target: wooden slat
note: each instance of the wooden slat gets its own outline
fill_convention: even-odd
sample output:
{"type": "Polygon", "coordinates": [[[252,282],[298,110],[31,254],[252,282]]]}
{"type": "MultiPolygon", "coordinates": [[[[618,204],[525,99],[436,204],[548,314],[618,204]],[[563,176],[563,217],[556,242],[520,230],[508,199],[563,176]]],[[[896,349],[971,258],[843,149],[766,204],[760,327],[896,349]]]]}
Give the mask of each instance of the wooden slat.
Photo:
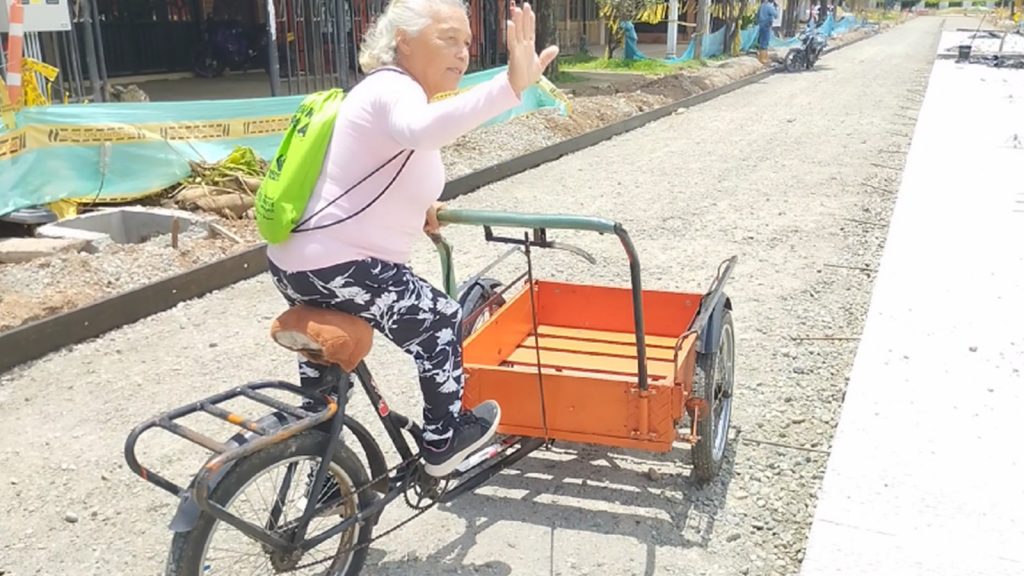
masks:
{"type": "MultiPolygon", "coordinates": [[[[540,338],[540,346],[542,350],[562,351],[588,353],[604,356],[613,356],[636,359],[637,355],[635,344],[627,344],[613,343],[548,336],[542,334],[540,338]]],[[[672,361],[674,354],[672,349],[657,347],[651,347],[646,350],[648,359],[672,361]]],[[[537,348],[536,340],[532,335],[522,342],[522,347],[537,348]]]]}
{"type": "MultiPolygon", "coordinates": [[[[630,333],[574,328],[540,325],[537,330],[541,336],[554,336],[570,338],[578,340],[588,340],[600,342],[631,344],[635,346],[636,342],[635,335],[630,333]]],[[[648,348],[655,347],[674,348],[677,339],[662,336],[646,335],[645,343],[648,348]]]]}
{"type": "MultiPolygon", "coordinates": [[[[636,375],[636,359],[580,353],[541,350],[540,356],[542,368],[578,370],[593,373],[610,373],[632,375],[636,375]]],[[[537,366],[537,359],[536,348],[520,347],[508,357],[507,361],[514,364],[533,366],[537,366]]],[[[655,360],[648,360],[648,369],[651,376],[659,376],[670,378],[673,373],[673,363],[655,360]]]]}
{"type": "MultiPolygon", "coordinates": [[[[637,374],[601,373],[598,375],[602,380],[619,381],[626,383],[635,383],[637,378],[637,374]]],[[[585,378],[594,378],[596,373],[593,369],[577,370],[562,368],[558,368],[557,373],[563,376],[575,376],[585,378]]],[[[527,375],[536,376],[536,368],[535,364],[517,364],[501,366],[503,368],[518,373],[520,372],[527,375]]],[[[655,375],[650,376],[651,381],[660,381],[665,379],[661,376],[655,375]]],[[[547,374],[553,369],[547,368],[547,374]]]]}

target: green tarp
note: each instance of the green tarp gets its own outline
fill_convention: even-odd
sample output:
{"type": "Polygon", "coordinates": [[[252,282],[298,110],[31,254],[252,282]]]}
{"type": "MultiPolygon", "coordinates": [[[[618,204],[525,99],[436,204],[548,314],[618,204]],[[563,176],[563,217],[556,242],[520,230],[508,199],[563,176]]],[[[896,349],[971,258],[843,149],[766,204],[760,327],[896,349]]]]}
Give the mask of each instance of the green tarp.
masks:
{"type": "MultiPolygon", "coordinates": [[[[129,200],[169,187],[190,174],[189,161],[216,162],[227,156],[237,146],[248,146],[265,159],[271,158],[282,138],[289,119],[304,95],[286,97],[176,102],[74,104],[26,108],[17,112],[14,130],[5,130],[0,124],[0,216],[24,208],[44,205],[63,199],[129,200]]],[[[504,122],[518,115],[545,108],[559,108],[565,113],[565,103],[546,82],[530,88],[517,108],[490,120],[488,124],[504,122]]],[[[468,88],[492,77],[505,69],[501,67],[465,75],[459,88],[468,88]]]]}

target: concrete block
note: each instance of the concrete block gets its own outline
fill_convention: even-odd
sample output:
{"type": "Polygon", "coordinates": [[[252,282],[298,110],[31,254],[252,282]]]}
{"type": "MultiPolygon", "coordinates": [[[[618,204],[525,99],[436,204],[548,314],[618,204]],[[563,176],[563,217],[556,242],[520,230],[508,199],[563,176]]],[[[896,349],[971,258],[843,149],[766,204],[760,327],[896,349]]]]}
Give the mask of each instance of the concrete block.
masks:
{"type": "Polygon", "coordinates": [[[39,258],[51,256],[64,252],[76,252],[84,249],[89,242],[79,239],[35,238],[6,238],[0,240],[0,262],[8,264],[26,262],[39,258]]]}
{"type": "Polygon", "coordinates": [[[194,226],[206,230],[206,223],[191,212],[171,209],[144,207],[127,207],[103,210],[48,224],[37,229],[37,236],[86,239],[92,242],[101,244],[105,241],[111,241],[121,244],[132,244],[145,242],[153,236],[170,233],[174,219],[179,221],[179,233],[184,233],[194,226]]]}
{"type": "Polygon", "coordinates": [[[36,236],[42,238],[69,239],[86,241],[91,243],[98,242],[111,242],[109,234],[74,228],[68,228],[59,226],[59,222],[52,225],[45,225],[36,229],[36,236]]]}

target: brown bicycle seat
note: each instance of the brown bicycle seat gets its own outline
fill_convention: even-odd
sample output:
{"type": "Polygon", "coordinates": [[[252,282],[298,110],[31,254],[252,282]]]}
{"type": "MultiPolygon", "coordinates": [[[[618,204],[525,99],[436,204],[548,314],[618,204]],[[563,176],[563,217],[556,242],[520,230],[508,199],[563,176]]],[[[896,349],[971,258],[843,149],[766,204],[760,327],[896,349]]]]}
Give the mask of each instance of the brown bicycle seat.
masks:
{"type": "Polygon", "coordinates": [[[290,308],[275,319],[272,324],[271,335],[275,342],[283,347],[301,354],[313,362],[324,364],[337,364],[347,372],[352,372],[371,350],[373,339],[373,329],[364,319],[339,311],[300,304],[290,308]]]}

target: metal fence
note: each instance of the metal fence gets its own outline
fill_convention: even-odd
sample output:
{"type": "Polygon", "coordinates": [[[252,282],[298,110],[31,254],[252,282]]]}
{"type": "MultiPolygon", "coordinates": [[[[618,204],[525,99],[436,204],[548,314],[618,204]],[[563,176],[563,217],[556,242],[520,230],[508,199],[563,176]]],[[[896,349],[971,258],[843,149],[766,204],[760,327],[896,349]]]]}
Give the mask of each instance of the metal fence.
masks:
{"type": "MultiPolygon", "coordinates": [[[[194,72],[197,48],[207,40],[208,23],[241,20],[251,42],[262,31],[267,42],[247,68],[256,73],[260,67],[268,72],[272,95],[304,94],[337,86],[348,89],[363,77],[357,59],[360,43],[376,16],[382,12],[389,0],[261,0],[235,14],[240,2],[216,0],[73,0],[68,3],[73,25],[69,32],[26,33],[26,55],[59,68],[53,96],[55,102],[105,101],[121,99],[116,93],[111,97],[110,80],[128,76],[194,72]]],[[[473,37],[470,53],[470,71],[495,67],[507,63],[505,40],[509,0],[467,0],[473,37]]],[[[603,30],[594,0],[534,0],[536,10],[545,2],[553,2],[556,41],[565,55],[602,42],[603,30]]]]}
{"type": "MultiPolygon", "coordinates": [[[[268,7],[268,16],[276,20],[275,39],[269,51],[272,94],[302,94],[335,86],[350,87],[363,76],[357,60],[360,43],[374,20],[386,6],[386,0],[274,0],[268,7]]],[[[489,68],[503,64],[507,59],[504,46],[508,5],[506,0],[470,0],[470,22],[474,40],[470,50],[471,69],[489,68]]]]}
{"type": "Polygon", "coordinates": [[[187,0],[88,0],[92,6],[100,45],[104,54],[101,60],[112,78],[118,77],[156,73],[186,72],[192,70],[194,49],[200,41],[203,23],[202,2],[187,0]]]}
{"type": "Polygon", "coordinates": [[[346,12],[346,0],[275,0],[269,4],[268,21],[273,20],[275,24],[268,52],[272,94],[280,95],[283,87],[286,94],[302,94],[348,84],[352,51],[349,44],[349,37],[351,30],[350,19],[337,17],[346,12]]]}

